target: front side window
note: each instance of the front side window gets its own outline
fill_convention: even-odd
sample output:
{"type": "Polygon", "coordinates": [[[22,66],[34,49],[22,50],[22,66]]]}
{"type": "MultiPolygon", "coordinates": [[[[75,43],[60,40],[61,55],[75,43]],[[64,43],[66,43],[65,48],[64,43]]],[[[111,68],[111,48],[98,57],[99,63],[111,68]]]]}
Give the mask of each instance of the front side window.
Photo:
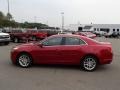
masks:
{"type": "Polygon", "coordinates": [[[78,45],[87,44],[82,40],[77,38],[71,37],[66,37],[65,41],[65,45],[78,45]]]}
{"type": "Polygon", "coordinates": [[[61,45],[62,41],[62,37],[55,37],[57,38],[52,38],[47,40],[42,43],[44,46],[52,46],[57,45],[61,45]]]}

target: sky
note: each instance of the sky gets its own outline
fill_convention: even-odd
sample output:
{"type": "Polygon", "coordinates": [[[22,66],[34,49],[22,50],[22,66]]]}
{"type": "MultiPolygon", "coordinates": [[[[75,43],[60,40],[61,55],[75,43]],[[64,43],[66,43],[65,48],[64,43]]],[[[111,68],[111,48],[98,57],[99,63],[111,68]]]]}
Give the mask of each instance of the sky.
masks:
{"type": "MultiPolygon", "coordinates": [[[[79,24],[77,23],[84,24],[90,24],[91,22],[94,24],[120,24],[120,0],[9,0],[10,4],[10,12],[13,16],[16,21],[21,22],[29,21],[30,22],[40,22],[46,24],[47,24],[50,26],[56,26],[60,27],[61,25],[62,19],[61,12],[64,12],[64,20],[65,26],[66,26],[70,24],[79,24]]],[[[0,0],[0,11],[4,12],[6,15],[7,11],[7,0],[0,0]]]]}

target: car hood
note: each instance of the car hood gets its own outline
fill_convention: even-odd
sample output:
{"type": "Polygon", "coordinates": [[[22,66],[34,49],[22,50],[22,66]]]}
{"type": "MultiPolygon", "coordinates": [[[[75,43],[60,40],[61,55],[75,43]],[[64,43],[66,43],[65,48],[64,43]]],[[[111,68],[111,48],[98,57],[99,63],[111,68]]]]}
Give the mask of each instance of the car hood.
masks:
{"type": "Polygon", "coordinates": [[[23,47],[31,47],[35,45],[35,43],[25,43],[27,44],[21,44],[14,47],[20,48],[23,47]]]}

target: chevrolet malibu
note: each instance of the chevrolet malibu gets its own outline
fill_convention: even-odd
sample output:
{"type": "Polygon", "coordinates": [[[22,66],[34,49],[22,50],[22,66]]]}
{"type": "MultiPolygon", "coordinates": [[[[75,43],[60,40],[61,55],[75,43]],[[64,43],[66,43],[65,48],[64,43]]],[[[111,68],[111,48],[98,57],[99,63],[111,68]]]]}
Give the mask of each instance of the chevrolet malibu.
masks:
{"type": "Polygon", "coordinates": [[[96,69],[98,65],[109,64],[112,62],[113,55],[112,51],[112,47],[110,43],[108,42],[99,42],[95,40],[91,39],[90,38],[78,35],[70,35],[62,34],[60,35],[54,35],[47,38],[39,42],[27,43],[28,44],[19,45],[15,47],[11,50],[11,59],[13,63],[14,64],[18,65],[24,68],[31,66],[33,64],[56,64],[73,65],[78,65],[83,69],[87,71],[92,71],[96,69]]]}

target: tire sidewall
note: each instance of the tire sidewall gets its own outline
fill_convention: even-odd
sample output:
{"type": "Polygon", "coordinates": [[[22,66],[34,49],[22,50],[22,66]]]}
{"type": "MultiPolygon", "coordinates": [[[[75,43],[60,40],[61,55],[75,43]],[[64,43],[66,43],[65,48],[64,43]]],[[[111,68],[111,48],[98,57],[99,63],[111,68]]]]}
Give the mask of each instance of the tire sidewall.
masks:
{"type": "Polygon", "coordinates": [[[16,60],[17,60],[17,65],[18,65],[23,68],[27,68],[31,66],[32,64],[32,58],[29,54],[25,53],[20,53],[22,54],[19,54],[16,60]],[[23,55],[24,55],[28,57],[29,57],[30,62],[29,60],[30,63],[26,66],[22,66],[19,62],[19,58],[23,55]]]}
{"type": "Polygon", "coordinates": [[[82,59],[84,60],[82,60],[80,65],[83,70],[91,72],[95,70],[96,70],[97,66],[98,66],[98,62],[96,58],[93,56],[86,56],[86,57],[82,59]],[[87,58],[91,58],[96,62],[96,66],[91,70],[86,69],[84,66],[84,62],[87,58]]]}

